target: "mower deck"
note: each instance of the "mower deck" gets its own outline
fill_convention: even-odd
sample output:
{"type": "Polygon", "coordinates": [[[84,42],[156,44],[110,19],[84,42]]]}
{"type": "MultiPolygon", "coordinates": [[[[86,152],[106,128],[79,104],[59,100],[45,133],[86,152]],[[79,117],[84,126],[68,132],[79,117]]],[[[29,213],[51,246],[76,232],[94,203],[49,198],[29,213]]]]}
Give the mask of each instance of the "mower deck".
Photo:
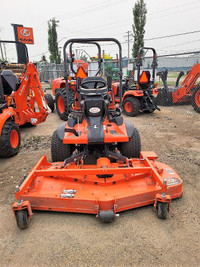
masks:
{"type": "Polygon", "coordinates": [[[46,156],[42,156],[36,165],[22,182],[21,185],[16,187],[16,197],[17,201],[13,205],[13,210],[16,216],[16,211],[27,209],[29,218],[32,218],[32,210],[42,210],[96,214],[98,216],[102,215],[102,220],[111,216],[114,220],[116,213],[138,207],[153,204],[156,211],[158,202],[164,203],[168,203],[168,210],[172,199],[182,196],[182,180],[174,170],[166,164],[156,161],[157,157],[154,152],[141,152],[141,159],[127,159],[126,163],[110,163],[109,159],[105,158],[99,158],[96,165],[84,165],[82,161],[77,164],[73,162],[64,167],[62,162],[48,163],[46,156]]]}

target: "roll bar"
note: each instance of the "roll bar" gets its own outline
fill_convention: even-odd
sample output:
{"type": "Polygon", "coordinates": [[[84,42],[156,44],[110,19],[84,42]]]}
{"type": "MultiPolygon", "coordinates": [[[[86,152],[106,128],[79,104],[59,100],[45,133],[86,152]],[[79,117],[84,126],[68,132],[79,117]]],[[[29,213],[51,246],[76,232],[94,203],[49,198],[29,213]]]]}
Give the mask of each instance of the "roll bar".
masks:
{"type": "Polygon", "coordinates": [[[150,47],[141,47],[138,52],[138,57],[136,67],[137,65],[137,82],[139,82],[140,74],[140,68],[142,65],[142,52],[145,50],[151,50],[153,53],[153,59],[152,64],[151,66],[153,70],[152,76],[152,80],[154,83],[155,79],[155,71],[158,64],[157,63],[157,55],[155,49],[150,47]]]}
{"type": "Polygon", "coordinates": [[[23,46],[24,46],[25,53],[26,63],[27,64],[29,62],[28,51],[27,47],[24,43],[17,41],[1,40],[0,39],[0,43],[12,43],[19,44],[23,46]]]}
{"type": "MultiPolygon", "coordinates": [[[[69,44],[70,44],[70,58],[72,58],[72,45],[75,43],[84,43],[88,44],[88,43],[97,45],[99,52],[99,47],[98,43],[101,42],[113,42],[117,44],[119,49],[119,74],[120,82],[119,86],[120,98],[120,109],[122,106],[122,48],[120,43],[117,39],[113,38],[73,38],[75,39],[70,39],[66,41],[63,47],[64,63],[64,77],[66,81],[66,86],[67,92],[68,90],[68,82],[67,84],[69,73],[69,63],[67,57],[66,49],[69,44]]],[[[99,67],[101,63],[99,59],[99,67]]],[[[100,52],[98,56],[101,57],[100,52]]],[[[70,68],[73,64],[70,62],[71,63],[70,66],[70,68]]],[[[71,70],[73,71],[72,67],[71,70]]],[[[67,93],[68,96],[68,92],[67,93]]]]}
{"type": "MultiPolygon", "coordinates": [[[[101,64],[102,60],[101,55],[101,48],[99,44],[95,42],[84,42],[84,44],[93,44],[97,46],[98,50],[98,69],[96,74],[94,75],[96,76],[100,73],[101,69],[101,64]]],[[[70,66],[71,70],[75,75],[76,73],[76,72],[73,67],[73,60],[72,47],[74,43],[73,41],[70,45],[69,49],[70,55],[70,59],[72,59],[68,62],[70,62],[70,66]]],[[[78,42],[81,43],[83,42],[78,42]]]]}

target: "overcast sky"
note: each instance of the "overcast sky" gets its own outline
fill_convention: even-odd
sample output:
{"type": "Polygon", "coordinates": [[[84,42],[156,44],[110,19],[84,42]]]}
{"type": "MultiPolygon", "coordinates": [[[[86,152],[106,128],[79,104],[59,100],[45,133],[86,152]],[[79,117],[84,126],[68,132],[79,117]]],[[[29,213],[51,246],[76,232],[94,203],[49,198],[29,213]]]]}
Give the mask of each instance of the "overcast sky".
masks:
{"type": "MultiPolygon", "coordinates": [[[[57,29],[58,35],[59,47],[62,47],[65,41],[70,38],[93,37],[113,37],[118,39],[123,45],[123,56],[128,56],[128,47],[125,36],[127,31],[132,31],[133,16],[132,10],[136,0],[75,0],[71,1],[67,0],[39,0],[30,1],[24,0],[11,0],[7,1],[1,1],[0,30],[0,38],[6,40],[14,40],[14,35],[11,23],[22,24],[26,27],[33,27],[35,44],[33,45],[28,45],[29,55],[31,60],[40,60],[43,53],[48,59],[49,55],[48,53],[47,30],[47,21],[54,17],[59,21],[59,26],[57,29]]],[[[145,39],[147,39],[188,32],[199,31],[199,32],[182,36],[152,40],[146,40],[144,45],[154,47],[158,54],[200,50],[200,1],[186,0],[145,0],[148,12],[147,17],[145,39]]],[[[114,45],[105,47],[106,53],[113,55],[117,52],[114,45]]],[[[88,52],[93,56],[95,52],[92,50],[88,52]]]]}

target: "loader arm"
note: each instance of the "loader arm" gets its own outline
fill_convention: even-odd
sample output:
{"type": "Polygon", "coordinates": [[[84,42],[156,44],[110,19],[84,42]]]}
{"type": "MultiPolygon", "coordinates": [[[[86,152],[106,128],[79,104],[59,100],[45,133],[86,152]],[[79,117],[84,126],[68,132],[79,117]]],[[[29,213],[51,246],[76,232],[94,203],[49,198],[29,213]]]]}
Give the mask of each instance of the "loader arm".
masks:
{"type": "Polygon", "coordinates": [[[192,87],[193,89],[196,85],[195,84],[200,75],[200,63],[193,66],[188,74],[183,81],[180,87],[174,92],[172,92],[173,103],[183,102],[181,101],[187,97],[190,97],[192,94],[192,87]]]}

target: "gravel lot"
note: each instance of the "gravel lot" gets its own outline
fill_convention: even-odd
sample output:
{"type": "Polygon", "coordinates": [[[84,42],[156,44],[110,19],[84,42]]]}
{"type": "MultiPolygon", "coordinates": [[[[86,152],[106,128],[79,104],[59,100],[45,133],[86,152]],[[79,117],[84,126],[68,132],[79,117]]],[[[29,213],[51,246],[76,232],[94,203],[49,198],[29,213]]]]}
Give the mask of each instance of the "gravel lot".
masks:
{"type": "Polygon", "coordinates": [[[172,201],[169,217],[165,222],[156,218],[152,205],[124,212],[111,224],[101,224],[94,215],[47,212],[34,212],[33,218],[28,229],[24,230],[18,229],[11,208],[12,204],[15,200],[14,188],[28,171],[33,167],[42,155],[46,154],[50,161],[50,139],[53,132],[61,122],[56,113],[50,114],[45,123],[34,127],[21,127],[22,141],[22,147],[17,157],[6,159],[0,159],[0,166],[1,170],[0,183],[1,192],[0,197],[0,266],[106,266],[200,266],[200,211],[199,207],[200,195],[200,114],[196,113],[190,105],[185,106],[162,107],[162,111],[151,114],[142,114],[135,118],[129,118],[139,130],[141,137],[143,150],[152,150],[156,152],[160,160],[172,166],[183,179],[184,192],[182,198],[172,201]]]}

